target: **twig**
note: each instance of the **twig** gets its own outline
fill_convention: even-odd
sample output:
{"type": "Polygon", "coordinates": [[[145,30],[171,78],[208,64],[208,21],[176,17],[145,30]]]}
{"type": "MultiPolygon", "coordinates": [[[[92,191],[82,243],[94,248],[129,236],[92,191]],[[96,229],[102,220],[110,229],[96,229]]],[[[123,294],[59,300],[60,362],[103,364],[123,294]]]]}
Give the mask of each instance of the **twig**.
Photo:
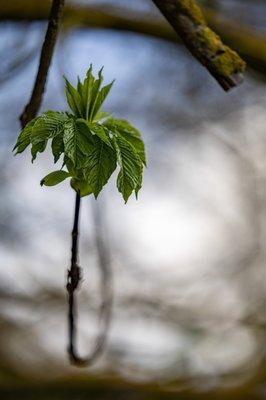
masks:
{"type": "Polygon", "coordinates": [[[223,44],[221,40],[207,25],[203,15],[195,0],[152,0],[155,4],[181,38],[194,57],[198,59],[200,63],[208,69],[211,74],[226,91],[238,85],[243,79],[243,73],[245,69],[245,63],[236,52],[232,50],[227,46],[223,44]]]}
{"type": "Polygon", "coordinates": [[[71,267],[68,273],[67,285],[69,310],[68,313],[69,339],[68,354],[69,352],[70,361],[77,366],[88,366],[91,364],[102,354],[106,340],[111,317],[112,293],[111,274],[109,254],[103,240],[103,236],[101,231],[100,214],[95,211],[94,216],[95,220],[96,246],[98,252],[100,272],[101,272],[101,293],[102,301],[99,314],[100,326],[100,331],[97,337],[94,345],[89,355],[83,358],[79,356],[76,347],[76,339],[77,325],[76,327],[77,316],[75,292],[78,288],[82,276],[80,267],[78,264],[78,249],[79,227],[80,203],[80,197],[77,193],[76,198],[73,229],[72,232],[72,248],[71,267]]]}
{"type": "Polygon", "coordinates": [[[40,107],[44,91],[47,78],[48,72],[50,66],[57,37],[61,20],[63,14],[64,0],[53,0],[53,1],[49,17],[49,21],[44,41],[41,52],[38,70],[30,100],[20,117],[22,127],[24,127],[29,121],[35,117],[40,107]]]}
{"type": "Polygon", "coordinates": [[[73,230],[72,230],[71,267],[68,273],[67,285],[66,287],[68,292],[69,308],[68,316],[69,322],[69,345],[68,350],[70,357],[71,361],[77,363],[81,361],[76,354],[75,344],[76,340],[76,311],[75,296],[75,292],[79,285],[81,278],[81,269],[78,265],[78,247],[79,225],[80,203],[80,196],[77,192],[76,197],[75,208],[73,230]]]}

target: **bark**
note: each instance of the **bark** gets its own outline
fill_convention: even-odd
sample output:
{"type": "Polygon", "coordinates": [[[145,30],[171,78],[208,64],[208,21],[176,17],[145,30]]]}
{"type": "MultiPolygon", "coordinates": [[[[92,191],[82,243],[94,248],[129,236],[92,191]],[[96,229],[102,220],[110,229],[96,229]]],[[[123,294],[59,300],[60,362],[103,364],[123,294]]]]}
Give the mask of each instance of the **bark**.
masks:
{"type": "Polygon", "coordinates": [[[209,70],[211,74],[226,91],[242,82],[245,69],[245,63],[235,51],[223,44],[219,36],[210,29],[207,25],[204,17],[200,9],[194,0],[153,0],[153,1],[183,41],[186,46],[198,61],[209,70]]]}

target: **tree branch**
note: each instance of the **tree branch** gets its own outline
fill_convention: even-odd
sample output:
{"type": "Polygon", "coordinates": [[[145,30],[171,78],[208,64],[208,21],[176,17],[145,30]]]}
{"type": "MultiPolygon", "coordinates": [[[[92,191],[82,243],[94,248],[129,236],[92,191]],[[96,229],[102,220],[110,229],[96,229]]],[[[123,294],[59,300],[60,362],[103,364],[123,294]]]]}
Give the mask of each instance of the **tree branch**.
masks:
{"type": "MultiPolygon", "coordinates": [[[[101,8],[90,5],[83,6],[72,4],[65,4],[63,20],[65,27],[70,28],[76,27],[98,29],[111,29],[123,31],[128,31],[158,38],[169,41],[177,42],[179,38],[171,27],[165,20],[150,13],[148,14],[138,12],[134,12],[125,8],[112,7],[106,8],[101,8]]],[[[223,18],[222,15],[206,7],[202,7],[203,14],[209,24],[223,39],[228,45],[233,46],[246,61],[252,69],[266,76],[266,38],[263,34],[256,32],[251,28],[234,21],[229,21],[223,18]]],[[[21,0],[14,0],[10,3],[5,0],[0,0],[0,21],[4,21],[9,20],[21,22],[26,21],[41,21],[47,19],[49,12],[49,0],[43,0],[38,4],[32,0],[23,0],[23,7],[21,7],[21,0]]]]}
{"type": "Polygon", "coordinates": [[[207,26],[205,19],[195,0],[152,0],[177,33],[182,39],[186,46],[199,62],[208,69],[211,74],[226,91],[242,82],[243,78],[243,73],[245,69],[245,62],[239,57],[237,53],[222,43],[221,39],[207,26]]]}
{"type": "Polygon", "coordinates": [[[64,0],[53,0],[52,6],[51,8],[47,30],[41,52],[38,71],[37,74],[29,103],[26,106],[23,112],[20,117],[22,128],[32,119],[36,116],[40,107],[44,91],[47,78],[48,72],[51,62],[56,41],[58,33],[60,22],[62,17],[64,4],[64,0]]]}

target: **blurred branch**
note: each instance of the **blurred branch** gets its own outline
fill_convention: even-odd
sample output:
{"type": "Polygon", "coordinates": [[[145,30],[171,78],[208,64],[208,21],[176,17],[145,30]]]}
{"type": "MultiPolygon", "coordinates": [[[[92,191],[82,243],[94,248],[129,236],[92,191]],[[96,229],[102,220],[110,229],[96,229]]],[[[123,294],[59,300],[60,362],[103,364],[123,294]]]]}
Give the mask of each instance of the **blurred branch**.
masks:
{"type": "Polygon", "coordinates": [[[28,46],[28,40],[31,34],[31,30],[29,24],[25,23],[20,26],[18,34],[16,34],[11,43],[8,41],[1,46],[0,59],[3,61],[0,66],[0,85],[1,85],[11,79],[16,75],[28,64],[35,58],[37,51],[37,46],[28,46]]]}
{"type": "Polygon", "coordinates": [[[73,229],[72,232],[72,248],[71,267],[68,273],[68,279],[67,286],[69,305],[68,321],[69,329],[69,345],[68,350],[71,362],[78,366],[89,366],[101,355],[104,349],[111,319],[112,295],[112,285],[110,259],[108,251],[104,241],[102,228],[101,217],[97,207],[94,210],[94,214],[96,246],[98,257],[98,264],[101,275],[101,287],[100,289],[102,302],[99,315],[100,329],[94,345],[88,356],[84,357],[80,357],[76,349],[77,316],[76,305],[75,292],[79,287],[82,278],[81,269],[78,265],[78,255],[79,251],[78,247],[79,231],[80,196],[77,192],[76,198],[73,229]]]}
{"type": "Polygon", "coordinates": [[[42,48],[37,75],[35,81],[30,100],[26,106],[20,118],[22,127],[24,127],[29,121],[35,117],[40,107],[49,69],[51,62],[56,41],[58,33],[60,22],[62,17],[64,4],[64,0],[53,0],[46,34],[42,48]]]}
{"type": "Polygon", "coordinates": [[[226,91],[238,85],[243,79],[243,73],[245,69],[245,62],[241,59],[237,53],[222,43],[221,39],[207,26],[205,19],[195,0],[152,0],[177,33],[182,39],[186,46],[194,56],[202,65],[206,67],[211,74],[226,91]]]}
{"type": "MultiPolygon", "coordinates": [[[[156,15],[134,12],[125,8],[112,7],[101,9],[92,5],[84,6],[79,6],[72,4],[66,4],[63,18],[65,27],[80,27],[98,29],[110,29],[134,32],[163,39],[169,41],[178,41],[178,37],[171,27],[161,18],[156,17],[156,15]]],[[[254,30],[244,25],[226,20],[219,14],[215,11],[205,7],[202,7],[203,14],[210,27],[214,29],[223,39],[227,44],[235,48],[239,53],[248,63],[250,67],[266,76],[266,40],[265,35],[254,32],[254,30]]],[[[50,1],[44,0],[38,3],[32,0],[14,0],[10,3],[5,0],[0,0],[0,21],[12,20],[13,21],[37,21],[46,20],[49,12],[50,1]]]]}
{"type": "Polygon", "coordinates": [[[99,332],[94,349],[90,356],[90,362],[91,362],[101,355],[105,347],[109,330],[112,315],[113,293],[113,286],[110,254],[104,233],[105,232],[102,215],[103,215],[103,211],[100,212],[99,207],[97,202],[95,202],[95,206],[93,210],[95,238],[95,245],[98,257],[98,265],[101,276],[101,285],[100,290],[102,302],[101,304],[99,317],[100,325],[99,332]]]}

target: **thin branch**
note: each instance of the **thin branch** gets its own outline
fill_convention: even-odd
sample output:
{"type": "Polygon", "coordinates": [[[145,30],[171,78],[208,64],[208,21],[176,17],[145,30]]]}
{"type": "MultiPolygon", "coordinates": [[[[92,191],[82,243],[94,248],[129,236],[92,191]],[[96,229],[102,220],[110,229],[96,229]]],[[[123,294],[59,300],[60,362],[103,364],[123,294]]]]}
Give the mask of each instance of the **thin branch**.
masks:
{"type": "Polygon", "coordinates": [[[195,0],[152,0],[155,4],[181,38],[188,49],[200,63],[208,69],[211,74],[226,91],[238,85],[243,79],[243,73],[245,69],[245,63],[237,53],[222,43],[221,39],[207,26],[205,19],[195,0]]]}
{"type": "Polygon", "coordinates": [[[44,41],[41,52],[38,70],[30,100],[20,117],[22,128],[32,119],[36,116],[40,107],[44,91],[48,73],[52,58],[61,20],[63,14],[64,0],[53,0],[53,1],[49,17],[49,21],[44,41]]]}
{"type": "Polygon", "coordinates": [[[82,362],[76,354],[76,350],[75,346],[76,340],[76,315],[75,292],[79,285],[81,278],[81,269],[78,265],[78,248],[79,226],[80,202],[80,196],[77,192],[76,197],[75,208],[73,229],[72,232],[71,267],[68,273],[68,279],[66,288],[68,292],[69,310],[68,314],[69,326],[69,345],[68,350],[70,357],[71,361],[77,363],[82,362]]]}

